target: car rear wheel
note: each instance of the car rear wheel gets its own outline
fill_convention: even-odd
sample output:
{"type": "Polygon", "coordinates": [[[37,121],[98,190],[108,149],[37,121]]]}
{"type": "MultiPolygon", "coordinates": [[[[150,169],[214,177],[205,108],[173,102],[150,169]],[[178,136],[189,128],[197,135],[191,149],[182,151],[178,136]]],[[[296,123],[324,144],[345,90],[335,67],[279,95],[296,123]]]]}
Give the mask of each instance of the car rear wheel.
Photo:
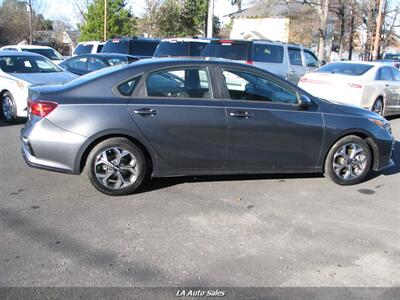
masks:
{"type": "Polygon", "coordinates": [[[325,174],[329,176],[335,183],[342,185],[350,185],[357,184],[364,180],[370,169],[372,157],[370,149],[368,145],[364,140],[357,136],[347,136],[335,143],[330,150],[325,161],[325,174]]]}
{"type": "Polygon", "coordinates": [[[382,98],[378,98],[378,100],[377,98],[373,105],[372,110],[373,111],[381,115],[382,117],[384,114],[384,104],[382,98]]]}
{"type": "Polygon", "coordinates": [[[1,108],[2,116],[5,121],[9,123],[14,123],[18,120],[16,112],[16,107],[14,99],[10,92],[4,92],[1,96],[1,108]]]}
{"type": "Polygon", "coordinates": [[[92,185],[98,190],[103,193],[114,196],[127,195],[133,193],[142,183],[145,178],[147,169],[146,159],[140,148],[125,138],[116,137],[105,140],[101,142],[93,148],[88,157],[87,162],[87,174],[92,185]]]}

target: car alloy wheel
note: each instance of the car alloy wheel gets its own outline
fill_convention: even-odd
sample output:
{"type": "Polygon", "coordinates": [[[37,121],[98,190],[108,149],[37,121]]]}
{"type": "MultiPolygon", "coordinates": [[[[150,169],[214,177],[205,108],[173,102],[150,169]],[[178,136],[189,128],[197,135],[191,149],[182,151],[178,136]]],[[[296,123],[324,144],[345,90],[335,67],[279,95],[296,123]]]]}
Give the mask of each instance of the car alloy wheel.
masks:
{"type": "Polygon", "coordinates": [[[343,146],[338,150],[336,152],[333,158],[333,169],[336,175],[343,180],[353,180],[357,178],[364,173],[367,163],[367,157],[365,152],[362,147],[361,147],[355,143],[348,143],[343,146]]]}
{"type": "Polygon", "coordinates": [[[112,189],[121,189],[126,188],[134,184],[138,177],[140,171],[138,167],[135,155],[126,149],[119,147],[115,147],[104,150],[96,158],[95,164],[94,166],[97,179],[106,187],[112,189]]]}
{"type": "Polygon", "coordinates": [[[146,177],[148,171],[147,166],[147,160],[141,148],[126,138],[122,137],[113,137],[100,142],[92,149],[87,158],[86,162],[87,170],[87,174],[92,185],[98,190],[103,193],[114,196],[118,196],[132,194],[142,183],[146,177]]]}
{"type": "Polygon", "coordinates": [[[2,98],[2,110],[3,116],[7,122],[11,122],[15,121],[16,117],[15,108],[14,102],[11,95],[9,93],[5,93],[2,98]]]}
{"type": "Polygon", "coordinates": [[[380,98],[376,100],[372,108],[372,112],[373,111],[383,116],[384,111],[383,107],[384,108],[383,102],[380,98]]]}
{"type": "Polygon", "coordinates": [[[329,176],[331,180],[340,185],[351,185],[359,183],[367,176],[371,168],[372,158],[371,150],[366,140],[354,135],[350,135],[345,137],[344,137],[335,143],[328,152],[325,162],[325,175],[329,176]]]}

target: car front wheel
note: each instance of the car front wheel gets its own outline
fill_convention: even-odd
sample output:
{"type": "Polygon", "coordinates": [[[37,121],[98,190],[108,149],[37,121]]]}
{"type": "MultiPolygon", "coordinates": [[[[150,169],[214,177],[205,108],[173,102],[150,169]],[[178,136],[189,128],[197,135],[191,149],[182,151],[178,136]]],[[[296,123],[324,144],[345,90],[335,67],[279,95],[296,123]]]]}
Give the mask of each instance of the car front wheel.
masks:
{"type": "Polygon", "coordinates": [[[15,103],[14,99],[10,92],[4,92],[1,96],[1,106],[2,116],[5,121],[9,123],[13,123],[17,122],[16,106],[15,103]]]}
{"type": "Polygon", "coordinates": [[[92,185],[98,190],[103,193],[114,196],[127,195],[133,193],[142,183],[146,175],[147,167],[146,159],[140,148],[125,138],[116,137],[105,140],[95,146],[90,153],[87,160],[87,174],[92,185]]]}
{"type": "Polygon", "coordinates": [[[372,157],[370,149],[368,145],[364,140],[357,136],[348,136],[341,139],[333,145],[328,154],[325,163],[325,174],[329,176],[335,183],[342,185],[350,185],[357,184],[364,180],[370,169],[372,157]]]}

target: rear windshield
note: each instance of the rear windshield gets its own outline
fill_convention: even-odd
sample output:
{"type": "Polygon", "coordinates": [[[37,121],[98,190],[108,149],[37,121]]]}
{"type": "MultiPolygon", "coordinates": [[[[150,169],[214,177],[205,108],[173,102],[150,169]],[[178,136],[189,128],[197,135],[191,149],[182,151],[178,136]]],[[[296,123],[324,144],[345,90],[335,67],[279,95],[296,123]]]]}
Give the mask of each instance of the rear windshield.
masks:
{"type": "Polygon", "coordinates": [[[283,57],[284,53],[283,48],[282,46],[274,45],[254,45],[254,61],[262,62],[275,63],[282,63],[283,61],[283,57]]]}
{"type": "Polygon", "coordinates": [[[57,52],[53,49],[49,48],[37,48],[33,49],[29,48],[23,48],[20,50],[25,51],[35,53],[42,55],[46,57],[51,60],[64,60],[64,58],[57,52]]]}
{"type": "Polygon", "coordinates": [[[153,56],[156,49],[159,43],[158,41],[144,41],[136,40],[132,40],[130,41],[131,45],[130,50],[130,55],[147,56],[153,56]]]}
{"type": "Polygon", "coordinates": [[[372,65],[367,64],[347,63],[330,63],[318,69],[316,72],[323,73],[341,74],[345,75],[358,76],[362,75],[372,68],[374,66],[372,65]]]}
{"type": "Polygon", "coordinates": [[[154,54],[154,56],[158,57],[167,56],[188,56],[189,54],[189,43],[180,41],[178,42],[161,42],[158,46],[154,54]]]}
{"type": "Polygon", "coordinates": [[[400,60],[400,53],[395,53],[397,54],[385,54],[384,59],[395,60],[400,60]]]}
{"type": "Polygon", "coordinates": [[[104,46],[101,52],[104,53],[118,53],[134,55],[143,56],[153,56],[155,50],[158,45],[157,41],[132,40],[109,40],[104,46]]]}
{"type": "Polygon", "coordinates": [[[105,58],[109,65],[114,66],[112,65],[124,64],[128,63],[128,57],[123,57],[120,56],[116,57],[107,57],[105,58]]]}
{"type": "Polygon", "coordinates": [[[249,48],[249,44],[245,43],[222,43],[224,42],[216,43],[212,42],[207,45],[202,52],[200,56],[207,57],[214,57],[230,59],[235,60],[248,60],[249,48]]]}
{"type": "Polygon", "coordinates": [[[60,72],[63,70],[46,58],[38,56],[0,56],[0,68],[3,72],[10,73],[45,73],[60,72]]]}
{"type": "Polygon", "coordinates": [[[110,40],[106,42],[106,43],[103,47],[101,51],[101,52],[106,53],[122,53],[127,54],[128,52],[128,48],[129,44],[127,40],[110,40]]]}
{"type": "Polygon", "coordinates": [[[93,47],[94,46],[89,44],[83,45],[85,44],[79,44],[75,50],[74,53],[76,55],[91,53],[93,47]]]}

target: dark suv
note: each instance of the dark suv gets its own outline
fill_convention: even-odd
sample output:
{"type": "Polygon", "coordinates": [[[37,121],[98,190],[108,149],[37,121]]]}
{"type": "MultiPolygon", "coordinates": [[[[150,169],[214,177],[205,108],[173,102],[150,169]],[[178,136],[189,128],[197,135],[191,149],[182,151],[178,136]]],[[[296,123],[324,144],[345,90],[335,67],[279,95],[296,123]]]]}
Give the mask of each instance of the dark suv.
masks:
{"type": "Polygon", "coordinates": [[[145,57],[152,57],[156,48],[161,41],[158,39],[154,39],[135,37],[131,37],[127,38],[121,38],[109,39],[103,47],[100,53],[118,53],[131,55],[145,57]]]}
{"type": "Polygon", "coordinates": [[[265,40],[254,40],[250,41],[240,40],[213,40],[204,49],[200,55],[204,57],[217,57],[235,60],[248,63],[273,73],[278,76],[288,80],[294,84],[297,84],[300,78],[306,73],[320,66],[317,58],[312,51],[299,45],[265,40]]]}

